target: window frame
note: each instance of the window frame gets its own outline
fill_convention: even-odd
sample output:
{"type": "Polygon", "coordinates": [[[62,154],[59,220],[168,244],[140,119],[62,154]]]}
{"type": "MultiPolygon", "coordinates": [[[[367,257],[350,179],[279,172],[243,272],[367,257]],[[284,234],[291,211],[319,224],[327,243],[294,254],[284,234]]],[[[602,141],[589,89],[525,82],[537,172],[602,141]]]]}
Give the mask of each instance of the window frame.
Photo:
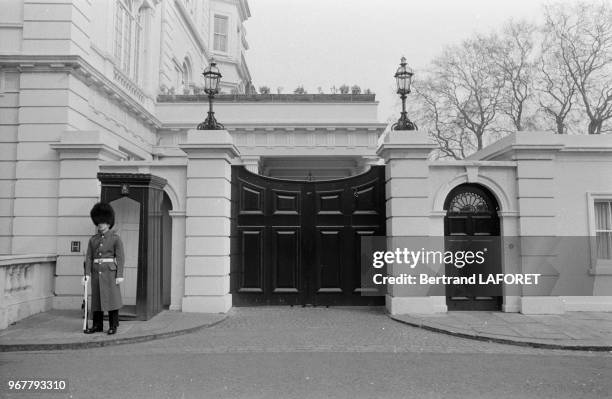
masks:
{"type": "Polygon", "coordinates": [[[593,275],[612,275],[612,259],[599,259],[597,256],[597,243],[596,236],[597,230],[595,203],[598,202],[608,202],[612,204],[612,192],[587,192],[588,225],[589,229],[589,238],[591,261],[591,265],[589,273],[593,275]]]}
{"type": "Polygon", "coordinates": [[[115,0],[114,24],[113,35],[113,55],[116,68],[138,85],[142,84],[144,75],[143,70],[143,66],[146,42],[146,36],[147,17],[145,5],[142,1],[134,0],[115,0]]]}
{"type": "Polygon", "coordinates": [[[229,54],[229,48],[230,16],[218,13],[213,13],[213,22],[212,26],[213,36],[213,51],[218,53],[229,54]],[[217,33],[216,29],[218,25],[216,24],[217,18],[225,20],[225,33],[217,33]],[[216,39],[218,35],[225,39],[225,50],[219,49],[216,48],[217,41],[216,39]]]}

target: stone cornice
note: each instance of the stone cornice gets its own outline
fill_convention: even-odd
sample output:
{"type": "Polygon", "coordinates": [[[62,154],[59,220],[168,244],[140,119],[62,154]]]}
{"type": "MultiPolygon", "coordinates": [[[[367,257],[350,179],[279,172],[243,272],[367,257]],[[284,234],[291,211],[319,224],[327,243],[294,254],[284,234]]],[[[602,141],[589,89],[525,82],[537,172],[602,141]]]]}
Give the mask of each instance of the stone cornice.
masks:
{"type": "MultiPolygon", "coordinates": [[[[322,123],[289,123],[272,125],[264,123],[253,123],[237,124],[225,123],[225,129],[233,133],[242,133],[267,131],[265,132],[284,131],[291,132],[296,130],[319,131],[329,132],[330,131],[341,131],[345,130],[352,131],[376,131],[379,135],[382,134],[386,126],[386,123],[364,123],[358,124],[340,123],[336,124],[322,123]]],[[[182,130],[193,129],[195,123],[173,123],[164,125],[161,130],[167,130],[178,131],[182,130]]]]}
{"type": "Polygon", "coordinates": [[[133,114],[152,127],[157,129],[161,127],[161,123],[157,117],[148,110],[141,104],[135,100],[118,84],[98,70],[80,56],[76,55],[54,55],[50,56],[42,55],[0,55],[0,67],[4,68],[14,68],[19,71],[23,72],[27,71],[48,72],[65,72],[70,73],[90,86],[95,86],[101,91],[105,92],[110,99],[120,104],[122,108],[126,109],[133,114]]]}
{"type": "Polygon", "coordinates": [[[519,164],[515,161],[486,161],[464,160],[451,160],[447,161],[441,160],[436,160],[434,161],[429,161],[428,164],[431,167],[446,167],[469,166],[476,166],[485,168],[494,167],[515,167],[519,164]]]}
{"type": "Polygon", "coordinates": [[[101,143],[53,143],[49,145],[54,150],[58,151],[60,159],[125,159],[128,155],[121,151],[101,143]]]}
{"type": "Polygon", "coordinates": [[[593,152],[597,153],[602,152],[608,153],[606,152],[612,152],[612,147],[601,146],[597,147],[593,146],[588,147],[584,146],[585,147],[575,146],[566,146],[559,151],[564,152],[589,152],[589,153],[593,152]]]}
{"type": "Polygon", "coordinates": [[[118,173],[98,172],[97,177],[101,183],[109,185],[118,185],[124,183],[129,183],[130,185],[147,186],[158,189],[162,189],[167,184],[167,180],[158,176],[147,173],[118,173]]]}
{"type": "Polygon", "coordinates": [[[250,9],[247,0],[238,0],[239,6],[238,8],[240,12],[241,16],[241,18],[243,22],[250,17],[251,17],[250,9]]]}
{"type": "Polygon", "coordinates": [[[0,256],[0,267],[9,266],[19,264],[47,263],[56,261],[58,255],[44,254],[20,254],[16,255],[6,255],[0,256]]]}
{"type": "MultiPolygon", "coordinates": [[[[259,103],[289,103],[287,104],[322,103],[350,104],[352,105],[365,103],[368,104],[379,104],[376,100],[375,94],[248,94],[219,94],[214,97],[214,102],[259,103]]],[[[157,103],[192,103],[197,102],[207,104],[209,96],[202,94],[200,95],[158,95],[157,103]]],[[[221,59],[217,61],[223,62],[221,59]]]]}

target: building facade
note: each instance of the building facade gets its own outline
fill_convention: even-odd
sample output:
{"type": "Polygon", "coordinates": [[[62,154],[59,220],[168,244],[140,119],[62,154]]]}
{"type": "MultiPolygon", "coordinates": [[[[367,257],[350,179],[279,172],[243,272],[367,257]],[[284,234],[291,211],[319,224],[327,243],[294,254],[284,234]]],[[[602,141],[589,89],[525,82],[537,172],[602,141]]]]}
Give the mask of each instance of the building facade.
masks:
{"type": "MultiPolygon", "coordinates": [[[[251,16],[246,0],[177,0],[32,2],[27,0],[2,3],[0,55],[0,249],[4,294],[0,327],[30,314],[50,308],[75,308],[81,304],[84,248],[93,231],[88,210],[100,199],[110,202],[117,212],[117,228],[126,243],[126,280],[122,287],[127,316],[149,318],[164,308],[193,312],[225,312],[233,306],[253,304],[385,304],[391,313],[423,313],[484,307],[506,312],[551,313],[578,310],[612,311],[612,136],[557,136],[536,131],[513,134],[463,161],[446,162],[429,160],[433,146],[425,133],[392,131],[378,121],[375,95],[254,95],[244,54],[248,47],[243,22],[251,16]],[[497,292],[481,295],[449,291],[443,284],[383,285],[383,294],[369,298],[360,275],[360,255],[370,236],[383,236],[387,248],[401,248],[421,241],[442,249],[453,244],[465,249],[482,237],[499,237],[490,270],[505,274],[538,273],[547,281],[546,289],[529,291],[502,284],[497,292]],[[201,131],[192,130],[205,117],[206,103],[196,75],[214,59],[222,70],[222,94],[215,99],[215,113],[227,130],[201,131]]],[[[388,266],[388,274],[410,273],[410,267],[398,263],[388,266]]],[[[442,274],[445,266],[439,262],[430,271],[442,274]]]]}

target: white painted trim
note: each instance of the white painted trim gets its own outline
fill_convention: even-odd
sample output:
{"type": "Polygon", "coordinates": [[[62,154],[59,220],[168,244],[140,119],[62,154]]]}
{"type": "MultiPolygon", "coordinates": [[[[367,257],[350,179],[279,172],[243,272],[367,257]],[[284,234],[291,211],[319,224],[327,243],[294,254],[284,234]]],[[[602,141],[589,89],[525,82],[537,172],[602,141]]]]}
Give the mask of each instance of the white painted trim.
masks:
{"type": "Polygon", "coordinates": [[[595,209],[594,204],[596,200],[605,200],[612,201],[612,192],[586,192],[589,236],[590,258],[590,265],[589,274],[594,275],[612,275],[612,260],[597,259],[596,250],[597,252],[595,236],[596,238],[595,228],[596,224],[595,219],[595,209]]]}
{"type": "MultiPolygon", "coordinates": [[[[479,175],[473,183],[479,184],[489,189],[496,199],[500,208],[499,211],[503,212],[506,214],[510,212],[518,214],[518,211],[514,209],[507,193],[497,182],[485,176],[479,175]]],[[[467,173],[463,173],[438,187],[433,197],[431,212],[438,212],[443,211],[444,203],[448,195],[453,189],[459,185],[468,183],[467,173]]]]}
{"type": "MultiPolygon", "coordinates": [[[[44,55],[20,55],[16,57],[11,55],[0,54],[0,63],[4,66],[16,67],[21,71],[27,70],[29,72],[64,72],[69,73],[76,77],[87,85],[96,87],[99,91],[114,94],[106,97],[106,98],[118,104],[122,108],[128,111],[133,116],[147,124],[157,129],[161,128],[161,121],[142,104],[134,99],[123,87],[87,62],[85,59],[77,55],[48,56],[44,55]]],[[[148,99],[147,95],[143,95],[148,99]]]]}
{"type": "Polygon", "coordinates": [[[25,254],[21,255],[12,255],[0,256],[0,266],[7,266],[16,264],[39,263],[44,263],[55,262],[57,258],[57,255],[37,254],[25,254]]]}
{"type": "Polygon", "coordinates": [[[231,29],[233,21],[232,15],[212,9],[212,16],[210,26],[210,42],[212,43],[211,50],[212,54],[220,56],[225,57],[226,62],[235,63],[231,56],[230,53],[231,44],[230,35],[232,31],[231,29]],[[214,36],[215,34],[214,25],[215,17],[218,16],[227,18],[227,34],[226,32],[227,44],[226,42],[227,47],[226,51],[218,50],[214,49],[214,36]]]}
{"type": "Polygon", "coordinates": [[[172,184],[167,179],[167,182],[163,189],[163,191],[167,194],[171,201],[173,207],[172,211],[177,212],[184,212],[185,207],[172,184]]]}
{"type": "Polygon", "coordinates": [[[429,167],[453,167],[462,166],[466,167],[470,166],[485,167],[516,167],[519,163],[516,161],[491,161],[469,160],[456,160],[451,161],[428,161],[427,163],[429,167]]]}

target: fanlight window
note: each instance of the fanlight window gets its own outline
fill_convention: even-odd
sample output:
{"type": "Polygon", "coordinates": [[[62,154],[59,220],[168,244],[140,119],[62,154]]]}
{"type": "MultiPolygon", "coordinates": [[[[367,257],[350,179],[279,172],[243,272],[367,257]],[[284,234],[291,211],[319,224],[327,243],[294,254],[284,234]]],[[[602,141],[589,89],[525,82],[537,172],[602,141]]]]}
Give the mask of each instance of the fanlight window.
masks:
{"type": "Polygon", "coordinates": [[[462,212],[466,213],[488,212],[489,208],[485,199],[481,196],[475,193],[471,192],[465,192],[457,195],[453,198],[450,204],[449,209],[450,212],[462,212]]]}

